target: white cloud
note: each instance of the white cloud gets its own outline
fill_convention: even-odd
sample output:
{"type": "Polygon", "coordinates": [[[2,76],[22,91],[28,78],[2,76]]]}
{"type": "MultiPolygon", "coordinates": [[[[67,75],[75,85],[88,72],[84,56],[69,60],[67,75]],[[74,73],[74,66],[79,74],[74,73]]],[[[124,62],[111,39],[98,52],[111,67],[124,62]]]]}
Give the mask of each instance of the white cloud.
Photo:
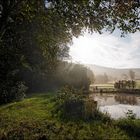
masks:
{"type": "Polygon", "coordinates": [[[126,38],[122,38],[117,36],[113,34],[107,34],[107,33],[100,35],[96,33],[95,33],[91,35],[87,33],[83,36],[81,36],[78,38],[73,38],[73,44],[70,48],[70,55],[72,56],[72,60],[78,62],[91,64],[95,64],[109,67],[124,68],[136,67],[140,67],[140,64],[138,63],[140,59],[140,56],[138,52],[140,52],[140,34],[138,31],[137,33],[128,35],[126,38]]]}

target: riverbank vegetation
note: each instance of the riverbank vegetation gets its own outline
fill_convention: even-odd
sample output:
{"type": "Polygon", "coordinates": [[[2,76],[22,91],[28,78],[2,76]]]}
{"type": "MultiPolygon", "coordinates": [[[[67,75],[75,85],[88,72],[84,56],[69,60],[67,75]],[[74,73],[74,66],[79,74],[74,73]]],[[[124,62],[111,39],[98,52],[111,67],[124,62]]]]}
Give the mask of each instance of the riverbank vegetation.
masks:
{"type": "Polygon", "coordinates": [[[107,114],[103,114],[97,110],[96,106],[94,106],[94,110],[91,110],[90,105],[88,106],[86,101],[87,95],[84,95],[79,92],[76,96],[73,89],[70,90],[65,88],[57,93],[50,93],[34,95],[23,100],[23,101],[11,103],[9,104],[0,106],[0,139],[6,140],[9,139],[21,139],[19,140],[26,139],[51,139],[62,139],[60,140],[71,139],[71,140],[78,139],[80,140],[85,139],[96,139],[94,140],[103,139],[117,139],[115,140],[122,139],[139,139],[140,135],[140,120],[132,116],[130,112],[127,119],[114,120],[110,118],[107,114]]]}

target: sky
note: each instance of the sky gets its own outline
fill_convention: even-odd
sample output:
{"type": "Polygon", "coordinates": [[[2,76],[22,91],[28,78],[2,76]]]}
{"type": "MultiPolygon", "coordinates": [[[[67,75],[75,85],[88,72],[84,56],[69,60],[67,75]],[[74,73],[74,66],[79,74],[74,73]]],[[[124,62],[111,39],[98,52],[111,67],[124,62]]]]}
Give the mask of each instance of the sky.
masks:
{"type": "Polygon", "coordinates": [[[115,31],[113,34],[105,33],[101,34],[95,33],[91,34],[85,33],[84,36],[80,36],[77,38],[74,37],[73,40],[73,44],[74,45],[70,46],[70,51],[71,61],[74,62],[84,64],[93,64],[107,67],[116,68],[140,68],[140,32],[137,32],[133,34],[129,34],[124,37],[120,37],[120,35],[119,31],[115,31]]]}

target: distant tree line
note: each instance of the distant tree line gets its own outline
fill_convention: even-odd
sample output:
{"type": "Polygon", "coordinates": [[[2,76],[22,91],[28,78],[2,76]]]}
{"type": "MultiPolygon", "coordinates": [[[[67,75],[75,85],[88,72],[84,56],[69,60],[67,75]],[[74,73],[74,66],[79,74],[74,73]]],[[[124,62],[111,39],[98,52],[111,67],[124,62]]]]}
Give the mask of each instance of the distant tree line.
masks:
{"type": "Polygon", "coordinates": [[[136,86],[136,82],[133,80],[124,80],[116,82],[115,81],[114,87],[117,89],[134,89],[136,86]]]}

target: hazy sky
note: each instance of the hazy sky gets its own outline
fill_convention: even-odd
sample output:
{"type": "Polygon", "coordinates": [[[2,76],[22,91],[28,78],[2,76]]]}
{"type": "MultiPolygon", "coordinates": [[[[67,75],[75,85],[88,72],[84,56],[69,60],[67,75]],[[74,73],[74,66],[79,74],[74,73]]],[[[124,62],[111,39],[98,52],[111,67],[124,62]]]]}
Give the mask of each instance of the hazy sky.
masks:
{"type": "Polygon", "coordinates": [[[73,44],[70,48],[70,53],[73,62],[76,62],[88,64],[94,64],[108,67],[121,68],[140,68],[140,32],[138,32],[134,34],[130,34],[125,37],[126,38],[121,38],[119,33],[117,30],[116,32],[112,34],[106,33],[102,34],[102,35],[95,33],[91,35],[87,33],[83,36],[81,36],[78,38],[73,38],[73,44]]]}

